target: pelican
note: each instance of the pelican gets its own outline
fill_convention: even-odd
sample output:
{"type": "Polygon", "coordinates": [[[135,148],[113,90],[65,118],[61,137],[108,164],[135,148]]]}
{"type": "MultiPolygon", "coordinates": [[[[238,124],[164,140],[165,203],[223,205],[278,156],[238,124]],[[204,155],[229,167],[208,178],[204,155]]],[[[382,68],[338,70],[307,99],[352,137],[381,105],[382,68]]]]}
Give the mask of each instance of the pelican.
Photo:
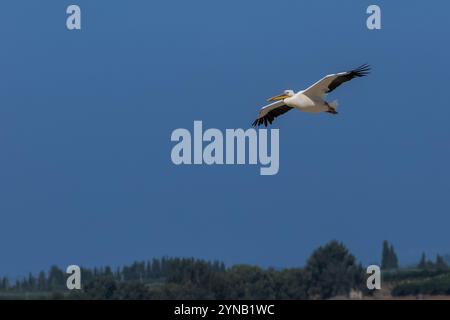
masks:
{"type": "Polygon", "coordinates": [[[271,104],[265,106],[260,110],[258,118],[253,122],[252,126],[255,126],[271,124],[275,118],[295,108],[304,112],[315,113],[326,112],[335,115],[339,112],[335,111],[338,105],[337,99],[329,104],[325,99],[327,94],[331,92],[344,83],[351,80],[356,77],[362,77],[368,75],[370,70],[370,65],[364,64],[357,68],[350,71],[327,75],[315,83],[305,90],[300,91],[296,93],[292,90],[286,90],[281,94],[268,99],[271,104]]]}

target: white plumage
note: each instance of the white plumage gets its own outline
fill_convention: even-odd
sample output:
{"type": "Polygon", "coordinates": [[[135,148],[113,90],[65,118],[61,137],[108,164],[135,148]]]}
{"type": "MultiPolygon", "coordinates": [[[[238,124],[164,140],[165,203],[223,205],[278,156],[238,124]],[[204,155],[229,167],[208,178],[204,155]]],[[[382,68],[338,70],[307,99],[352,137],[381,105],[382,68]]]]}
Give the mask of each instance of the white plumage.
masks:
{"type": "Polygon", "coordinates": [[[325,112],[332,114],[337,114],[336,110],[338,103],[334,101],[330,103],[325,100],[327,94],[335,89],[343,83],[351,80],[356,77],[362,77],[368,75],[370,70],[370,66],[365,64],[351,71],[332,74],[326,76],[306,89],[295,93],[291,90],[286,90],[281,94],[268,99],[272,103],[264,107],[260,110],[258,118],[253,122],[253,126],[272,124],[273,120],[277,117],[295,108],[304,112],[316,113],[325,112]]]}

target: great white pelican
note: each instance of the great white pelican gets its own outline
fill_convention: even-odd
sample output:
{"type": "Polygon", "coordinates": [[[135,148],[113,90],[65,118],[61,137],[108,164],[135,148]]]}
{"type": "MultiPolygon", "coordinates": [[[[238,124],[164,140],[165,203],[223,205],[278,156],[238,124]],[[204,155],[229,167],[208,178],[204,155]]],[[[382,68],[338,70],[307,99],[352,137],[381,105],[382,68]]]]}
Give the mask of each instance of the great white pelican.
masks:
{"type": "Polygon", "coordinates": [[[281,94],[268,99],[271,104],[265,106],[260,110],[258,118],[251,124],[255,126],[271,124],[275,118],[295,108],[303,112],[316,113],[325,112],[336,115],[337,113],[336,109],[338,105],[337,99],[330,103],[325,100],[327,94],[331,92],[343,83],[351,80],[356,77],[362,77],[368,75],[370,70],[370,65],[364,64],[357,68],[350,71],[327,75],[315,83],[305,90],[300,91],[296,93],[292,90],[286,90],[281,94]]]}

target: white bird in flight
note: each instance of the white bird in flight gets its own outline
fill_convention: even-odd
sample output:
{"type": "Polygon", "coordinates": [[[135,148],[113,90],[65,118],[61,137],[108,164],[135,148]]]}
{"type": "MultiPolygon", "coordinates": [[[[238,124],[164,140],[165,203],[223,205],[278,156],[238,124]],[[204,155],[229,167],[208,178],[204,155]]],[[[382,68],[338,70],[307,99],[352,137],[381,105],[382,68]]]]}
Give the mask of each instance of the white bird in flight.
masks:
{"type": "Polygon", "coordinates": [[[323,78],[305,90],[300,91],[296,93],[292,90],[286,90],[281,94],[267,100],[273,103],[263,107],[260,111],[258,118],[251,124],[255,126],[271,124],[275,118],[295,108],[301,111],[315,113],[326,112],[332,114],[337,114],[336,108],[338,104],[337,99],[329,104],[325,99],[327,94],[334,90],[343,83],[349,81],[354,78],[366,76],[370,70],[370,65],[364,64],[354,70],[328,75],[323,78]]]}

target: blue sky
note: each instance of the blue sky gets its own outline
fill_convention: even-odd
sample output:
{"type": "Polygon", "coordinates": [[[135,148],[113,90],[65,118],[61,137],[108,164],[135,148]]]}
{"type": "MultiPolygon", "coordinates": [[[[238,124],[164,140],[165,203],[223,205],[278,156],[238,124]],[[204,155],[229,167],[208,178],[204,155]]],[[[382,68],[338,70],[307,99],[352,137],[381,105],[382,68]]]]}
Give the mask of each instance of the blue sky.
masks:
{"type": "Polygon", "coordinates": [[[247,263],[276,267],[302,265],[313,249],[332,239],[342,240],[364,264],[379,261],[382,239],[392,241],[404,265],[418,260],[422,250],[430,254],[450,252],[449,213],[450,111],[447,94],[450,47],[447,40],[449,3],[376,1],[382,10],[382,31],[369,31],[366,27],[368,1],[180,1],[26,1],[4,1],[0,11],[0,151],[0,274],[16,275],[48,268],[51,264],[118,265],[165,255],[220,259],[228,264],[247,263]],[[273,126],[280,129],[280,170],[277,176],[260,176],[256,166],[174,166],[170,159],[170,133],[177,128],[192,128],[193,120],[202,120],[204,128],[248,128],[266,98],[286,89],[302,89],[329,73],[346,70],[367,62],[374,66],[371,76],[343,85],[329,97],[340,101],[340,115],[291,113],[278,119],[273,126]],[[69,31],[65,29],[66,7],[75,2],[82,10],[82,31],[69,31]]]}

